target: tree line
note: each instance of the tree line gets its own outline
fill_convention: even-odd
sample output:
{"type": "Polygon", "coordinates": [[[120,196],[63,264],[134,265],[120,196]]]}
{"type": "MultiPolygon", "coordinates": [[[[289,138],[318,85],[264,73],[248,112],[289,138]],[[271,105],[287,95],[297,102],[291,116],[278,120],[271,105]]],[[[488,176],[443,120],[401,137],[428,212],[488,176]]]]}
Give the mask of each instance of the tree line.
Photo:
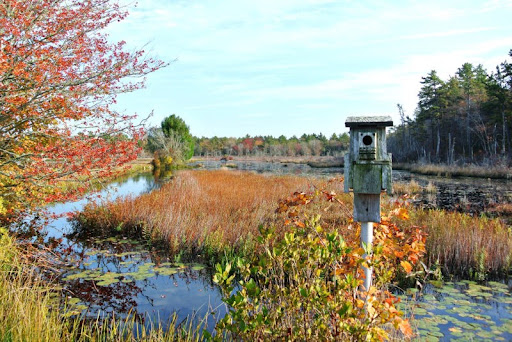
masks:
{"type": "Polygon", "coordinates": [[[247,135],[241,138],[227,137],[199,138],[195,138],[195,142],[194,155],[199,156],[325,156],[323,155],[338,156],[344,154],[348,148],[349,142],[349,137],[347,133],[339,134],[333,133],[329,139],[321,133],[317,134],[304,134],[299,137],[293,136],[288,138],[283,135],[278,137],[268,136],[253,136],[247,135]]]}
{"type": "MultiPolygon", "coordinates": [[[[393,158],[399,162],[421,162],[454,164],[475,163],[488,165],[509,164],[512,156],[512,143],[510,134],[512,127],[512,63],[505,61],[496,67],[492,73],[488,73],[481,65],[474,66],[470,63],[466,63],[456,70],[454,75],[445,80],[441,79],[435,70],[430,71],[421,81],[422,86],[418,95],[418,104],[413,118],[407,117],[399,103],[400,122],[388,136],[388,148],[393,154],[393,158]]],[[[508,54],[512,58],[512,49],[508,54]]]]}
{"type": "Polygon", "coordinates": [[[338,134],[333,133],[329,139],[324,134],[303,134],[299,139],[295,136],[288,138],[283,135],[276,138],[272,136],[253,136],[247,135],[241,138],[229,137],[214,137],[210,138],[204,137],[199,138],[191,135],[189,127],[181,117],[173,114],[164,119],[159,127],[153,127],[148,129],[144,143],[144,149],[162,162],[169,160],[179,164],[189,159],[193,156],[208,157],[241,156],[341,156],[348,150],[349,142],[349,137],[348,133],[338,134]]]}

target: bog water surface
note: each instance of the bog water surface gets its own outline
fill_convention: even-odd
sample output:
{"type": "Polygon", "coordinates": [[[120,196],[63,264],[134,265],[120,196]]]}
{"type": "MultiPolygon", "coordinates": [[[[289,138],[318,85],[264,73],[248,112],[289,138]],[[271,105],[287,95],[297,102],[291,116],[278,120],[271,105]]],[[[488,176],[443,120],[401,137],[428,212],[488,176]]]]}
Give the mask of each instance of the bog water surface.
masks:
{"type": "MultiPolygon", "coordinates": [[[[162,324],[164,328],[172,314],[177,313],[179,323],[188,317],[204,318],[207,313],[215,312],[219,317],[226,313],[219,290],[212,281],[211,270],[200,264],[184,264],[179,260],[171,259],[164,252],[152,249],[140,242],[121,237],[104,239],[91,238],[87,239],[66,238],[72,231],[71,225],[64,216],[51,222],[46,229],[49,237],[63,238],[61,249],[67,250],[68,260],[61,276],[63,286],[69,294],[71,306],[68,314],[80,314],[92,317],[102,314],[115,313],[119,318],[129,313],[134,314],[140,322],[162,324]]],[[[101,200],[114,199],[120,196],[136,196],[150,191],[159,186],[154,180],[152,174],[139,174],[123,181],[111,184],[99,194],[101,200]]],[[[57,204],[49,208],[51,213],[59,214],[80,210],[90,199],[83,199],[79,201],[57,204]]],[[[216,316],[209,316],[209,326],[213,327],[216,316]]]]}

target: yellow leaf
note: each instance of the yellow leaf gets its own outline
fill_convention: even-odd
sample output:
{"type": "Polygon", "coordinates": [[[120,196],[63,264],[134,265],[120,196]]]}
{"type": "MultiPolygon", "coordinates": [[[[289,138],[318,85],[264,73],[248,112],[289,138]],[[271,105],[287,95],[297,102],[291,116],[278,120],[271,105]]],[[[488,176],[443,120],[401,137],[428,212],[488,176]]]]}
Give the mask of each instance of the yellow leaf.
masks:
{"type": "Polygon", "coordinates": [[[400,208],[398,211],[397,217],[398,217],[403,220],[407,220],[409,219],[409,215],[407,209],[403,208],[400,208]]]}
{"type": "Polygon", "coordinates": [[[360,247],[360,248],[355,249],[354,252],[355,254],[360,256],[364,254],[365,254],[365,253],[364,249],[360,247]]]}
{"type": "Polygon", "coordinates": [[[401,261],[400,263],[403,268],[406,272],[406,273],[410,273],[412,270],[412,265],[407,261],[401,261]]]}

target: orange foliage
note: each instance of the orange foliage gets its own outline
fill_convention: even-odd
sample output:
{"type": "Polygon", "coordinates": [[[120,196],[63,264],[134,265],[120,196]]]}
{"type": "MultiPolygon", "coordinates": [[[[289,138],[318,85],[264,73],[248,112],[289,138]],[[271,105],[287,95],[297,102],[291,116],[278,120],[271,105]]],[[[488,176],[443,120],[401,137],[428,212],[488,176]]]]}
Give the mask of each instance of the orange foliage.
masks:
{"type": "Polygon", "coordinates": [[[143,51],[125,52],[124,41],[116,44],[109,43],[101,31],[111,23],[125,18],[127,14],[118,5],[102,0],[81,1],[77,0],[30,1],[16,0],[4,0],[0,5],[0,122],[0,198],[3,205],[1,218],[5,219],[25,209],[75,196],[86,191],[86,183],[69,193],[54,185],[63,180],[81,180],[94,176],[100,177],[110,174],[113,168],[135,158],[137,151],[137,139],[142,132],[130,122],[132,117],[116,113],[111,107],[118,93],[133,91],[143,86],[144,81],[126,82],[126,78],[132,76],[143,76],[163,66],[162,62],[145,58],[143,51]]]}
{"type": "Polygon", "coordinates": [[[177,172],[172,182],[166,184],[161,188],[135,198],[123,198],[107,204],[105,210],[101,205],[89,204],[79,217],[85,231],[103,229],[108,233],[115,230],[118,225],[123,223],[123,235],[133,232],[155,240],[163,240],[175,250],[200,250],[206,245],[222,248],[227,245],[234,247],[241,246],[249,239],[258,235],[258,225],[274,223],[279,219],[274,211],[279,199],[288,193],[310,187],[308,179],[294,176],[268,176],[236,171],[183,171],[177,172]]]}

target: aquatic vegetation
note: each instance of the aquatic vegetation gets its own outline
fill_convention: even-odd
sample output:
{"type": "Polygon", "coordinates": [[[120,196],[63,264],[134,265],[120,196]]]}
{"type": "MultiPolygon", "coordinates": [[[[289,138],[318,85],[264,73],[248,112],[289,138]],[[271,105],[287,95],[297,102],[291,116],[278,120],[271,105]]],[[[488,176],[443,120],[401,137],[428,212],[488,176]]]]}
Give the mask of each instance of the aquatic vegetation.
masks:
{"type": "Polygon", "coordinates": [[[510,179],[510,168],[496,165],[492,167],[473,165],[459,166],[455,165],[435,164],[428,164],[422,163],[414,164],[394,163],[393,165],[394,169],[405,170],[418,174],[449,177],[475,177],[501,179],[510,179]]]}
{"type": "Polygon", "coordinates": [[[430,267],[436,264],[442,265],[444,275],[455,275],[482,280],[491,277],[506,277],[512,266],[512,236],[507,225],[498,219],[491,219],[484,217],[473,217],[468,214],[435,210],[425,210],[417,209],[411,211],[411,221],[415,224],[422,227],[428,235],[426,246],[427,251],[426,262],[430,267]]]}
{"type": "Polygon", "coordinates": [[[134,198],[124,198],[108,203],[87,205],[75,220],[75,229],[84,234],[95,234],[108,236],[112,234],[120,234],[145,239],[154,243],[163,242],[171,252],[221,256],[228,248],[240,252],[245,249],[250,252],[252,238],[258,234],[257,227],[261,224],[267,224],[278,219],[275,209],[277,202],[285,195],[304,188],[308,189],[312,186],[307,178],[290,176],[271,176],[229,171],[184,171],[176,174],[173,181],[150,193],[134,198]]]}
{"type": "MultiPolygon", "coordinates": [[[[61,293],[62,289],[55,285],[41,280],[32,263],[27,262],[28,258],[16,245],[5,229],[0,228],[0,341],[24,341],[136,341],[202,341],[202,332],[206,322],[206,317],[191,317],[183,322],[176,314],[171,314],[165,325],[161,322],[152,322],[149,316],[143,325],[135,314],[129,314],[122,318],[115,314],[104,315],[82,320],[82,314],[87,307],[79,298],[64,298],[61,293]]],[[[89,277],[106,281],[117,277],[113,274],[102,274],[96,271],[77,273],[69,278],[89,277]]]]}
{"type": "Polygon", "coordinates": [[[410,195],[420,193],[424,190],[422,186],[416,181],[412,180],[408,183],[398,182],[393,184],[393,193],[399,195],[408,194],[410,195]]]}
{"type": "Polygon", "coordinates": [[[495,341],[509,341],[512,337],[512,309],[510,305],[512,301],[512,294],[507,284],[496,282],[490,282],[482,284],[466,280],[455,283],[447,282],[440,287],[428,287],[425,292],[413,299],[406,295],[398,296],[403,300],[397,306],[406,313],[406,317],[410,317],[412,325],[418,334],[419,340],[431,340],[435,341],[460,339],[465,340],[472,340],[487,339],[495,341]]]}

